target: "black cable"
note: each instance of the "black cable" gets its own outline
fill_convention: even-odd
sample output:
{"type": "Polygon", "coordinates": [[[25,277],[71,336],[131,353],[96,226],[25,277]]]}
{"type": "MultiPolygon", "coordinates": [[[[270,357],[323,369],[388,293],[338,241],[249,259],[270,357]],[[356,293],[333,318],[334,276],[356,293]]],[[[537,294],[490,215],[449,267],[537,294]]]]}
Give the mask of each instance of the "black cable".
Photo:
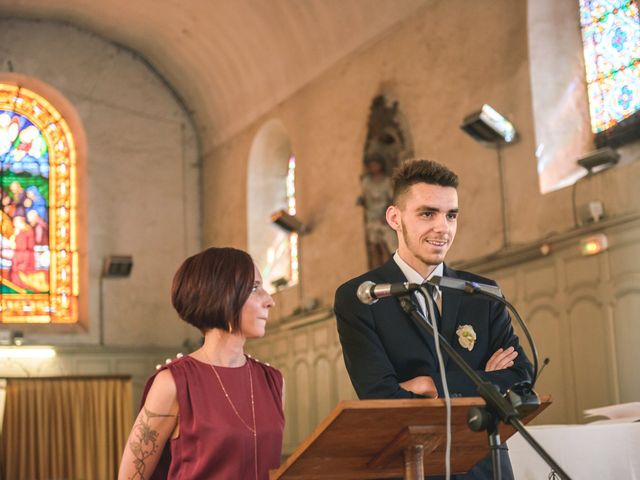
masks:
{"type": "Polygon", "coordinates": [[[533,359],[534,373],[532,380],[531,389],[535,386],[535,383],[539,375],[539,371],[538,367],[539,363],[537,349],[534,341],[526,324],[512,304],[502,297],[479,289],[469,282],[468,281],[469,290],[464,290],[466,291],[493,299],[505,305],[512,313],[521,327],[526,337],[532,352],[533,359]]]}
{"type": "Polygon", "coordinates": [[[592,171],[588,170],[586,175],[578,179],[573,183],[572,188],[571,198],[572,204],[572,209],[574,225],[575,228],[579,228],[581,226],[579,221],[577,207],[576,197],[577,185],[581,182],[591,177],[592,175],[592,171]]]}
{"type": "Polygon", "coordinates": [[[399,297],[400,305],[418,327],[428,332],[443,348],[449,355],[449,357],[477,387],[478,394],[484,399],[488,406],[502,421],[511,425],[522,435],[525,440],[563,480],[570,480],[569,476],[564,471],[527,430],[524,425],[519,419],[519,414],[515,407],[503,396],[497,386],[482,379],[469,365],[441,334],[436,336],[433,328],[428,322],[424,322],[423,318],[417,311],[416,305],[405,296],[399,297]]]}

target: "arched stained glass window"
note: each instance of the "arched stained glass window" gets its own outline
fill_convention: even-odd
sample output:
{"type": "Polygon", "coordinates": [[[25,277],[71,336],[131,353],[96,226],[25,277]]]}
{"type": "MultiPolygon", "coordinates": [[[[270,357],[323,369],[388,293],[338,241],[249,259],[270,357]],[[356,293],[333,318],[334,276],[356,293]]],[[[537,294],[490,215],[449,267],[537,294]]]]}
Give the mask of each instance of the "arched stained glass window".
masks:
{"type": "Polygon", "coordinates": [[[581,23],[592,130],[596,135],[611,128],[640,111],[640,19],[637,2],[633,0],[580,0],[581,23]]]}
{"type": "Polygon", "coordinates": [[[76,241],[76,152],[73,137],[67,123],[55,107],[40,95],[24,87],[0,83],[0,194],[1,198],[0,273],[0,323],[75,323],[78,319],[78,257],[76,241]]]}
{"type": "MultiPolygon", "coordinates": [[[[271,227],[275,231],[267,248],[266,256],[262,263],[262,269],[261,273],[265,284],[268,291],[272,293],[275,291],[274,282],[281,285],[285,280],[287,286],[292,286],[298,283],[299,270],[298,259],[298,234],[294,232],[291,233],[283,231],[278,227],[271,227]]],[[[295,183],[295,156],[291,155],[287,164],[287,171],[285,183],[286,205],[286,210],[289,215],[296,215],[295,183]]]]}
{"type": "Polygon", "coordinates": [[[296,199],[295,182],[296,158],[292,151],[288,135],[284,126],[279,120],[271,119],[259,130],[252,145],[249,160],[247,201],[248,239],[249,252],[260,269],[266,289],[271,293],[281,288],[295,286],[299,281],[299,261],[298,234],[289,232],[272,223],[271,215],[281,210],[286,210],[291,216],[296,214],[296,199]]]}
{"type": "MultiPolygon", "coordinates": [[[[288,167],[286,190],[289,214],[295,216],[297,212],[296,208],[295,185],[295,173],[296,161],[295,156],[292,155],[289,160],[288,167]]],[[[299,279],[299,267],[298,244],[298,233],[294,232],[290,234],[290,260],[291,284],[297,284],[299,279]]]]}

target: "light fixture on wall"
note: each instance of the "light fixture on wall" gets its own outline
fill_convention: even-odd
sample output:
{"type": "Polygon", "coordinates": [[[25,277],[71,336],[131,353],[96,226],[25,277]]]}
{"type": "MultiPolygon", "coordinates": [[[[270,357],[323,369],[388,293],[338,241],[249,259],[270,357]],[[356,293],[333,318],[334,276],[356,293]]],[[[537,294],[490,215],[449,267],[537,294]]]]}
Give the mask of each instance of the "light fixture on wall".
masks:
{"type": "MultiPolygon", "coordinates": [[[[296,261],[299,266],[302,262],[302,242],[300,237],[311,232],[311,227],[303,222],[295,215],[290,214],[286,210],[282,209],[275,212],[271,216],[271,222],[291,234],[297,234],[291,236],[296,238],[296,247],[297,257],[296,261]]],[[[303,304],[304,298],[302,277],[298,269],[297,285],[298,291],[298,309],[303,304]]],[[[272,284],[278,291],[286,285],[282,282],[283,279],[276,279],[272,284]]]]}
{"type": "Polygon", "coordinates": [[[598,234],[592,235],[581,239],[580,244],[580,250],[583,256],[588,256],[595,255],[602,252],[607,250],[608,246],[608,240],[607,236],[603,232],[598,234]]]}
{"type": "Polygon", "coordinates": [[[273,213],[271,216],[271,222],[288,232],[293,233],[300,235],[308,234],[311,230],[310,226],[302,222],[294,215],[289,214],[284,209],[273,213]]]}
{"type": "Polygon", "coordinates": [[[517,131],[512,123],[488,104],[484,104],[480,110],[470,114],[465,117],[460,128],[478,141],[494,145],[496,142],[510,143],[517,141],[517,131]]]}
{"type": "Polygon", "coordinates": [[[0,330],[0,345],[11,346],[19,346],[23,344],[24,340],[23,333],[20,331],[4,330],[0,330]]]}
{"type": "Polygon", "coordinates": [[[460,128],[477,141],[487,146],[495,148],[498,162],[498,170],[500,183],[501,205],[503,232],[503,247],[510,246],[507,210],[506,184],[505,183],[503,161],[501,151],[502,146],[514,143],[518,137],[515,127],[509,120],[498,112],[488,104],[484,104],[480,110],[470,114],[465,117],[460,128]]]}
{"type": "Polygon", "coordinates": [[[590,175],[611,167],[617,164],[620,158],[620,155],[617,151],[610,147],[604,147],[591,152],[585,156],[577,160],[578,165],[586,169],[588,174],[590,175]]]}
{"type": "Polygon", "coordinates": [[[110,255],[105,257],[104,256],[102,275],[104,277],[128,277],[131,273],[133,265],[133,260],[131,255],[110,255]]]}
{"type": "Polygon", "coordinates": [[[103,295],[104,297],[103,280],[106,278],[125,278],[130,276],[133,265],[133,259],[131,255],[109,255],[104,257],[103,262],[103,266],[99,280],[99,345],[104,347],[104,304],[103,295]]]}
{"type": "Polygon", "coordinates": [[[590,200],[584,205],[578,206],[577,201],[577,186],[583,180],[587,179],[600,172],[614,166],[619,162],[620,154],[613,148],[608,146],[590,152],[576,161],[576,163],[587,171],[586,175],[578,179],[573,183],[571,192],[572,208],[574,220],[574,227],[577,228],[585,224],[598,222],[604,215],[604,206],[603,202],[595,199],[590,200]]]}

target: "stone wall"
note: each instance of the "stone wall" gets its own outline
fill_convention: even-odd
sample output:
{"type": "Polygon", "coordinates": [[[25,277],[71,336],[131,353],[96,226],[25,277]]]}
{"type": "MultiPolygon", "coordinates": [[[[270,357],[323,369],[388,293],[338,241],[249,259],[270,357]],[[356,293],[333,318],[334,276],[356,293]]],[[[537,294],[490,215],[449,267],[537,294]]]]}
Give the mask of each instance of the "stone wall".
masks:
{"type": "Polygon", "coordinates": [[[79,157],[79,204],[78,215],[82,305],[80,326],[71,329],[53,326],[2,326],[25,332],[26,343],[77,344],[96,344],[100,342],[100,321],[104,322],[104,345],[151,345],[178,346],[187,338],[193,338],[196,332],[177,320],[169,301],[170,284],[173,273],[184,257],[200,248],[200,208],[198,143],[189,116],[171,88],[136,54],[101,38],[71,26],[46,22],[0,19],[0,80],[20,76],[27,81],[43,82],[58,92],[61,101],[69,102],[84,131],[84,154],[79,157]],[[133,256],[133,270],[130,278],[100,280],[103,257],[114,254],[129,254],[133,256]]]}

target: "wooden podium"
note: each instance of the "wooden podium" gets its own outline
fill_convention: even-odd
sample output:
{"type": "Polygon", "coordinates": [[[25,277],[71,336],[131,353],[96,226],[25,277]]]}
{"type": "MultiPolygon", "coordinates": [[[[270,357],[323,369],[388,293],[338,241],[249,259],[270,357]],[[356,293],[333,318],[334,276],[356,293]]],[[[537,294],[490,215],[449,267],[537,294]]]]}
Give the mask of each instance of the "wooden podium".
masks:
{"type": "MultiPolygon", "coordinates": [[[[443,475],[445,471],[446,417],[445,403],[443,399],[412,399],[408,400],[385,400],[341,401],[316,429],[295,451],[279,469],[270,472],[270,480],[376,479],[399,478],[418,479],[423,468],[426,475],[443,475]]],[[[489,454],[488,440],[485,432],[474,433],[467,425],[467,412],[470,407],[486,405],[480,397],[452,398],[452,425],[451,474],[463,474],[489,454]]],[[[550,396],[541,396],[541,406],[521,421],[526,424],[550,404],[550,396]]],[[[516,431],[509,425],[500,425],[500,435],[503,442],[516,431]]]]}

